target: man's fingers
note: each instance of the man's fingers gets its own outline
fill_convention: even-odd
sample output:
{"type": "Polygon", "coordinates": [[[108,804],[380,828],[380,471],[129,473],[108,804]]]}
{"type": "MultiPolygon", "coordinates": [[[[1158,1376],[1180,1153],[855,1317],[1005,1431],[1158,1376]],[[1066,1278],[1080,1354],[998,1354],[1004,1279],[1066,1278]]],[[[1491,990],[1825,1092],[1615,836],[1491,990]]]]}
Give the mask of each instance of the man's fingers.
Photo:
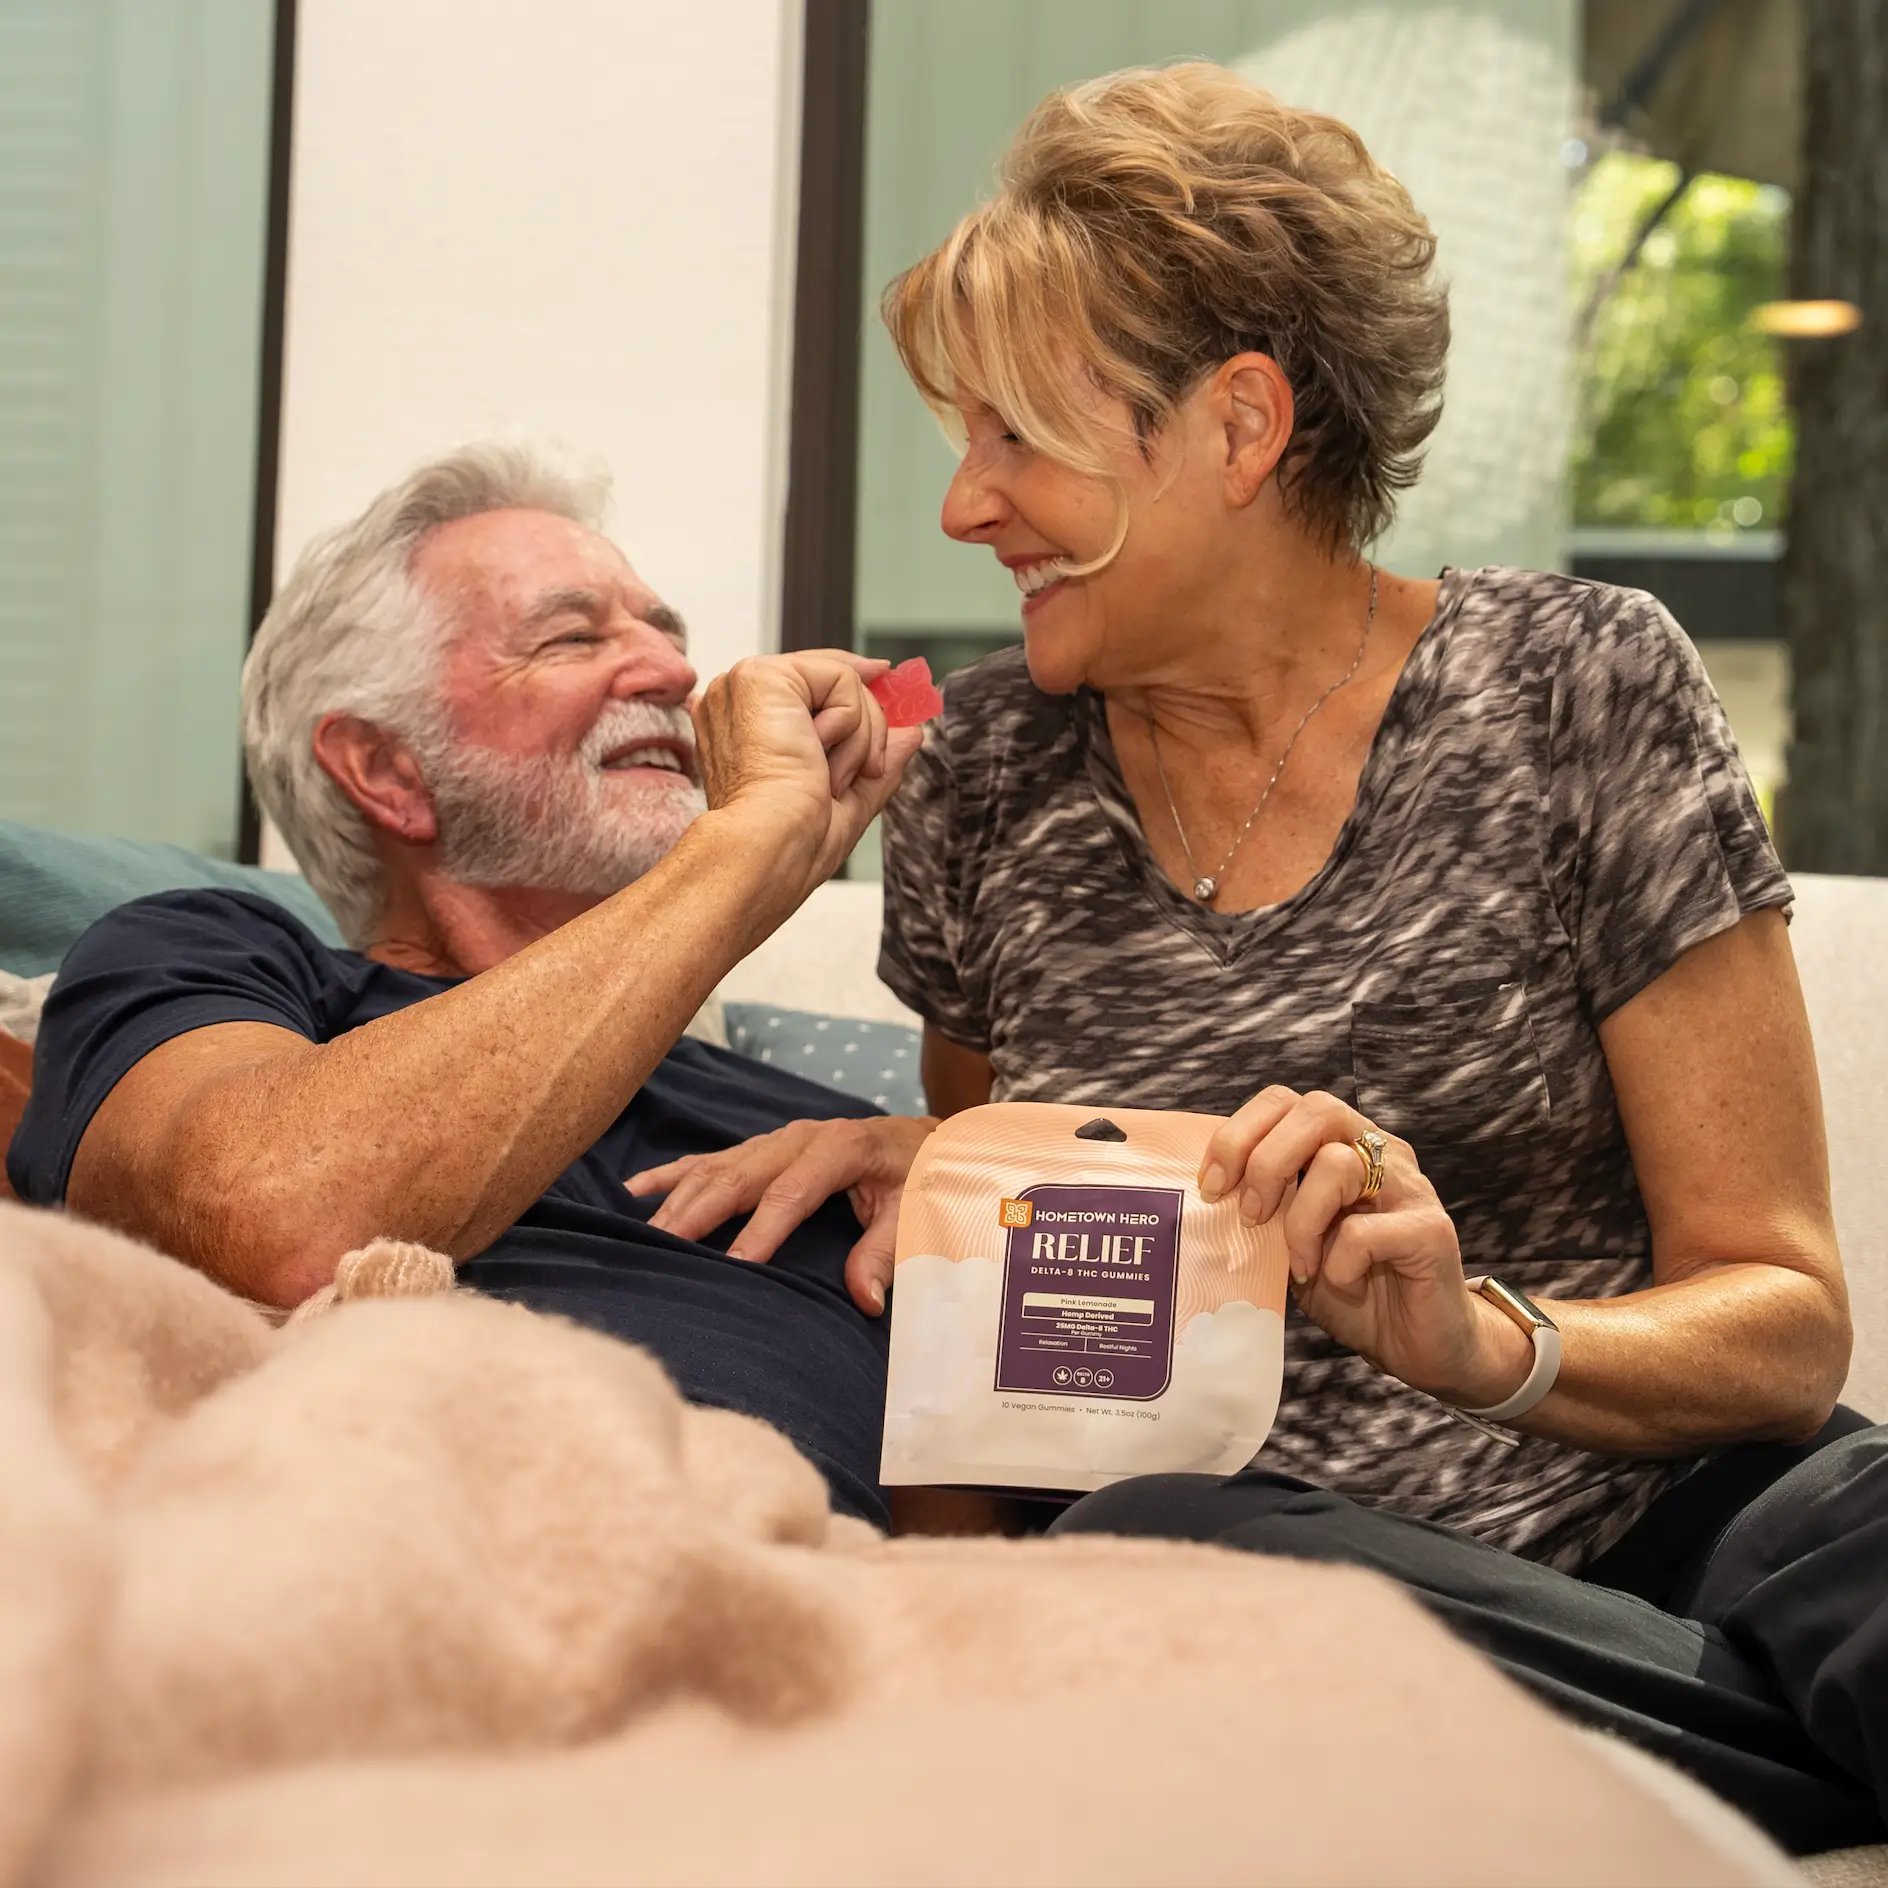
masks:
{"type": "Polygon", "coordinates": [[[888,727],[885,742],[885,776],[889,783],[886,789],[887,798],[895,787],[907,764],[923,745],[926,731],[924,726],[893,728],[888,727]]]}
{"type": "Polygon", "coordinates": [[[923,743],[924,729],[918,728],[889,729],[886,736],[884,770],[877,777],[862,773],[842,800],[847,807],[855,828],[853,844],[882,810],[899,786],[906,767],[923,743]]]}
{"type": "Polygon", "coordinates": [[[873,755],[884,714],[857,676],[842,671],[835,677],[835,685],[813,715],[814,732],[827,756],[832,794],[836,799],[843,797],[866,768],[873,755]]]}
{"type": "Polygon", "coordinates": [[[867,706],[861,713],[857,724],[846,733],[842,739],[828,749],[828,762],[833,798],[842,800],[860,778],[872,754],[873,736],[870,715],[874,711],[866,698],[867,706]]]}
{"type": "Polygon", "coordinates": [[[799,663],[810,676],[816,676],[830,687],[834,671],[846,669],[866,681],[875,680],[893,667],[890,659],[864,656],[852,650],[829,648],[802,652],[788,658],[799,663]]]}
{"type": "Polygon", "coordinates": [[[882,707],[868,691],[867,696],[874,710],[868,716],[871,735],[870,750],[860,772],[862,778],[873,781],[882,778],[886,770],[886,765],[889,725],[882,707]]]}

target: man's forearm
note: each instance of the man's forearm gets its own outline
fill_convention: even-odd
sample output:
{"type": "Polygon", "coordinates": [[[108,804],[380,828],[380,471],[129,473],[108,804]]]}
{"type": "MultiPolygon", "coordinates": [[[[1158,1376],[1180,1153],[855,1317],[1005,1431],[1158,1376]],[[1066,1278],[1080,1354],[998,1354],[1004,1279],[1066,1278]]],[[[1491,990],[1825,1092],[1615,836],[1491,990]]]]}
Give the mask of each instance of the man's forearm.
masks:
{"type": "Polygon", "coordinates": [[[714,812],[702,817],[665,861],[623,892],[466,983],[317,1047],[221,1075],[190,1112],[192,1148],[179,1150],[179,1170],[196,1173],[209,1208],[203,1236],[225,1250],[185,1254],[244,1288],[293,1303],[326,1281],[340,1255],[376,1235],[406,1238],[463,1258],[489,1245],[614,1121],[727,970],[789,913],[798,891],[779,836],[714,812]]]}

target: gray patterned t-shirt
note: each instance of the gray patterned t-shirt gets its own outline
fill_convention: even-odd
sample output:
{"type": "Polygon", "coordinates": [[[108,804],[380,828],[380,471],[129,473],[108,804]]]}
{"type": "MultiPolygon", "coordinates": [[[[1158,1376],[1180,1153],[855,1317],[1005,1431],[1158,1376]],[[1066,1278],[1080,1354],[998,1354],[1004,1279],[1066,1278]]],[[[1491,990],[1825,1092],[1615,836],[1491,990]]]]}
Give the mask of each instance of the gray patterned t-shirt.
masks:
{"type": "MultiPolygon", "coordinates": [[[[1493,568],[1445,573],[1436,611],[1394,688],[1347,818],[1323,867],[1285,902],[1232,916],[1204,909],[1167,881],[1146,844],[1094,691],[1051,697],[1030,684],[1019,649],[1003,650],[950,678],[945,712],[886,815],[884,981],[947,1037],[991,1056],[995,1098],[1229,1113],[1269,1082],[1333,1092],[1415,1147],[1456,1224],[1465,1261],[1542,1298],[1606,1298],[1650,1283],[1650,1233],[1596,1026],[1696,944],[1791,895],[1717,698],[1686,636],[1651,597],[1548,574],[1493,568]]],[[[1615,1541],[1688,1464],[1614,1459],[1534,1439],[1504,1448],[1330,1339],[1293,1309],[1288,1321],[1286,1392],[1263,1461],[1363,1502],[1457,1527],[1498,1546],[1571,1570],[1615,1541]]]]}

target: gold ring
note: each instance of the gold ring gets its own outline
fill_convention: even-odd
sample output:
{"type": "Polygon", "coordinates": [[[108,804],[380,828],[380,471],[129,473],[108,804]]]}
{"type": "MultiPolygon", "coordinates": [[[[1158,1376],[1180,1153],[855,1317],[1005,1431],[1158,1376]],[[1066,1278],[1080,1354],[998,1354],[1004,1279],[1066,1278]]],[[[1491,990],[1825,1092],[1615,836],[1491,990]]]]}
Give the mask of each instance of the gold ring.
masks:
{"type": "Polygon", "coordinates": [[[1373,1129],[1365,1129],[1351,1143],[1364,1164],[1364,1181],[1357,1198],[1359,1204],[1373,1201],[1381,1192],[1385,1175],[1385,1156],[1387,1144],[1384,1135],[1373,1129]]]}

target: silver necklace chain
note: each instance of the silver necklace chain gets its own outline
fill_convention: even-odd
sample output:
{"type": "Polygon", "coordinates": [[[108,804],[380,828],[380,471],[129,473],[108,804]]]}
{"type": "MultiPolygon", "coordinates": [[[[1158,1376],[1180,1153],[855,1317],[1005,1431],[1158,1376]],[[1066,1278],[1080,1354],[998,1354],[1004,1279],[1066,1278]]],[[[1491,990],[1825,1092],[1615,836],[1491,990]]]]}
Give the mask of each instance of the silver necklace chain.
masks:
{"type": "Polygon", "coordinates": [[[1378,569],[1372,566],[1366,619],[1356,654],[1345,673],[1329,685],[1309,707],[1294,730],[1252,810],[1218,866],[1211,874],[1201,874],[1177,811],[1169,779],[1161,757],[1157,718],[1149,717],[1153,756],[1169,809],[1193,881],[1192,894],[1197,900],[1210,905],[1216,896],[1224,873],[1246,840],[1265,807],[1301,733],[1330,697],[1354,679],[1364,657],[1378,605],[1378,569]]]}

